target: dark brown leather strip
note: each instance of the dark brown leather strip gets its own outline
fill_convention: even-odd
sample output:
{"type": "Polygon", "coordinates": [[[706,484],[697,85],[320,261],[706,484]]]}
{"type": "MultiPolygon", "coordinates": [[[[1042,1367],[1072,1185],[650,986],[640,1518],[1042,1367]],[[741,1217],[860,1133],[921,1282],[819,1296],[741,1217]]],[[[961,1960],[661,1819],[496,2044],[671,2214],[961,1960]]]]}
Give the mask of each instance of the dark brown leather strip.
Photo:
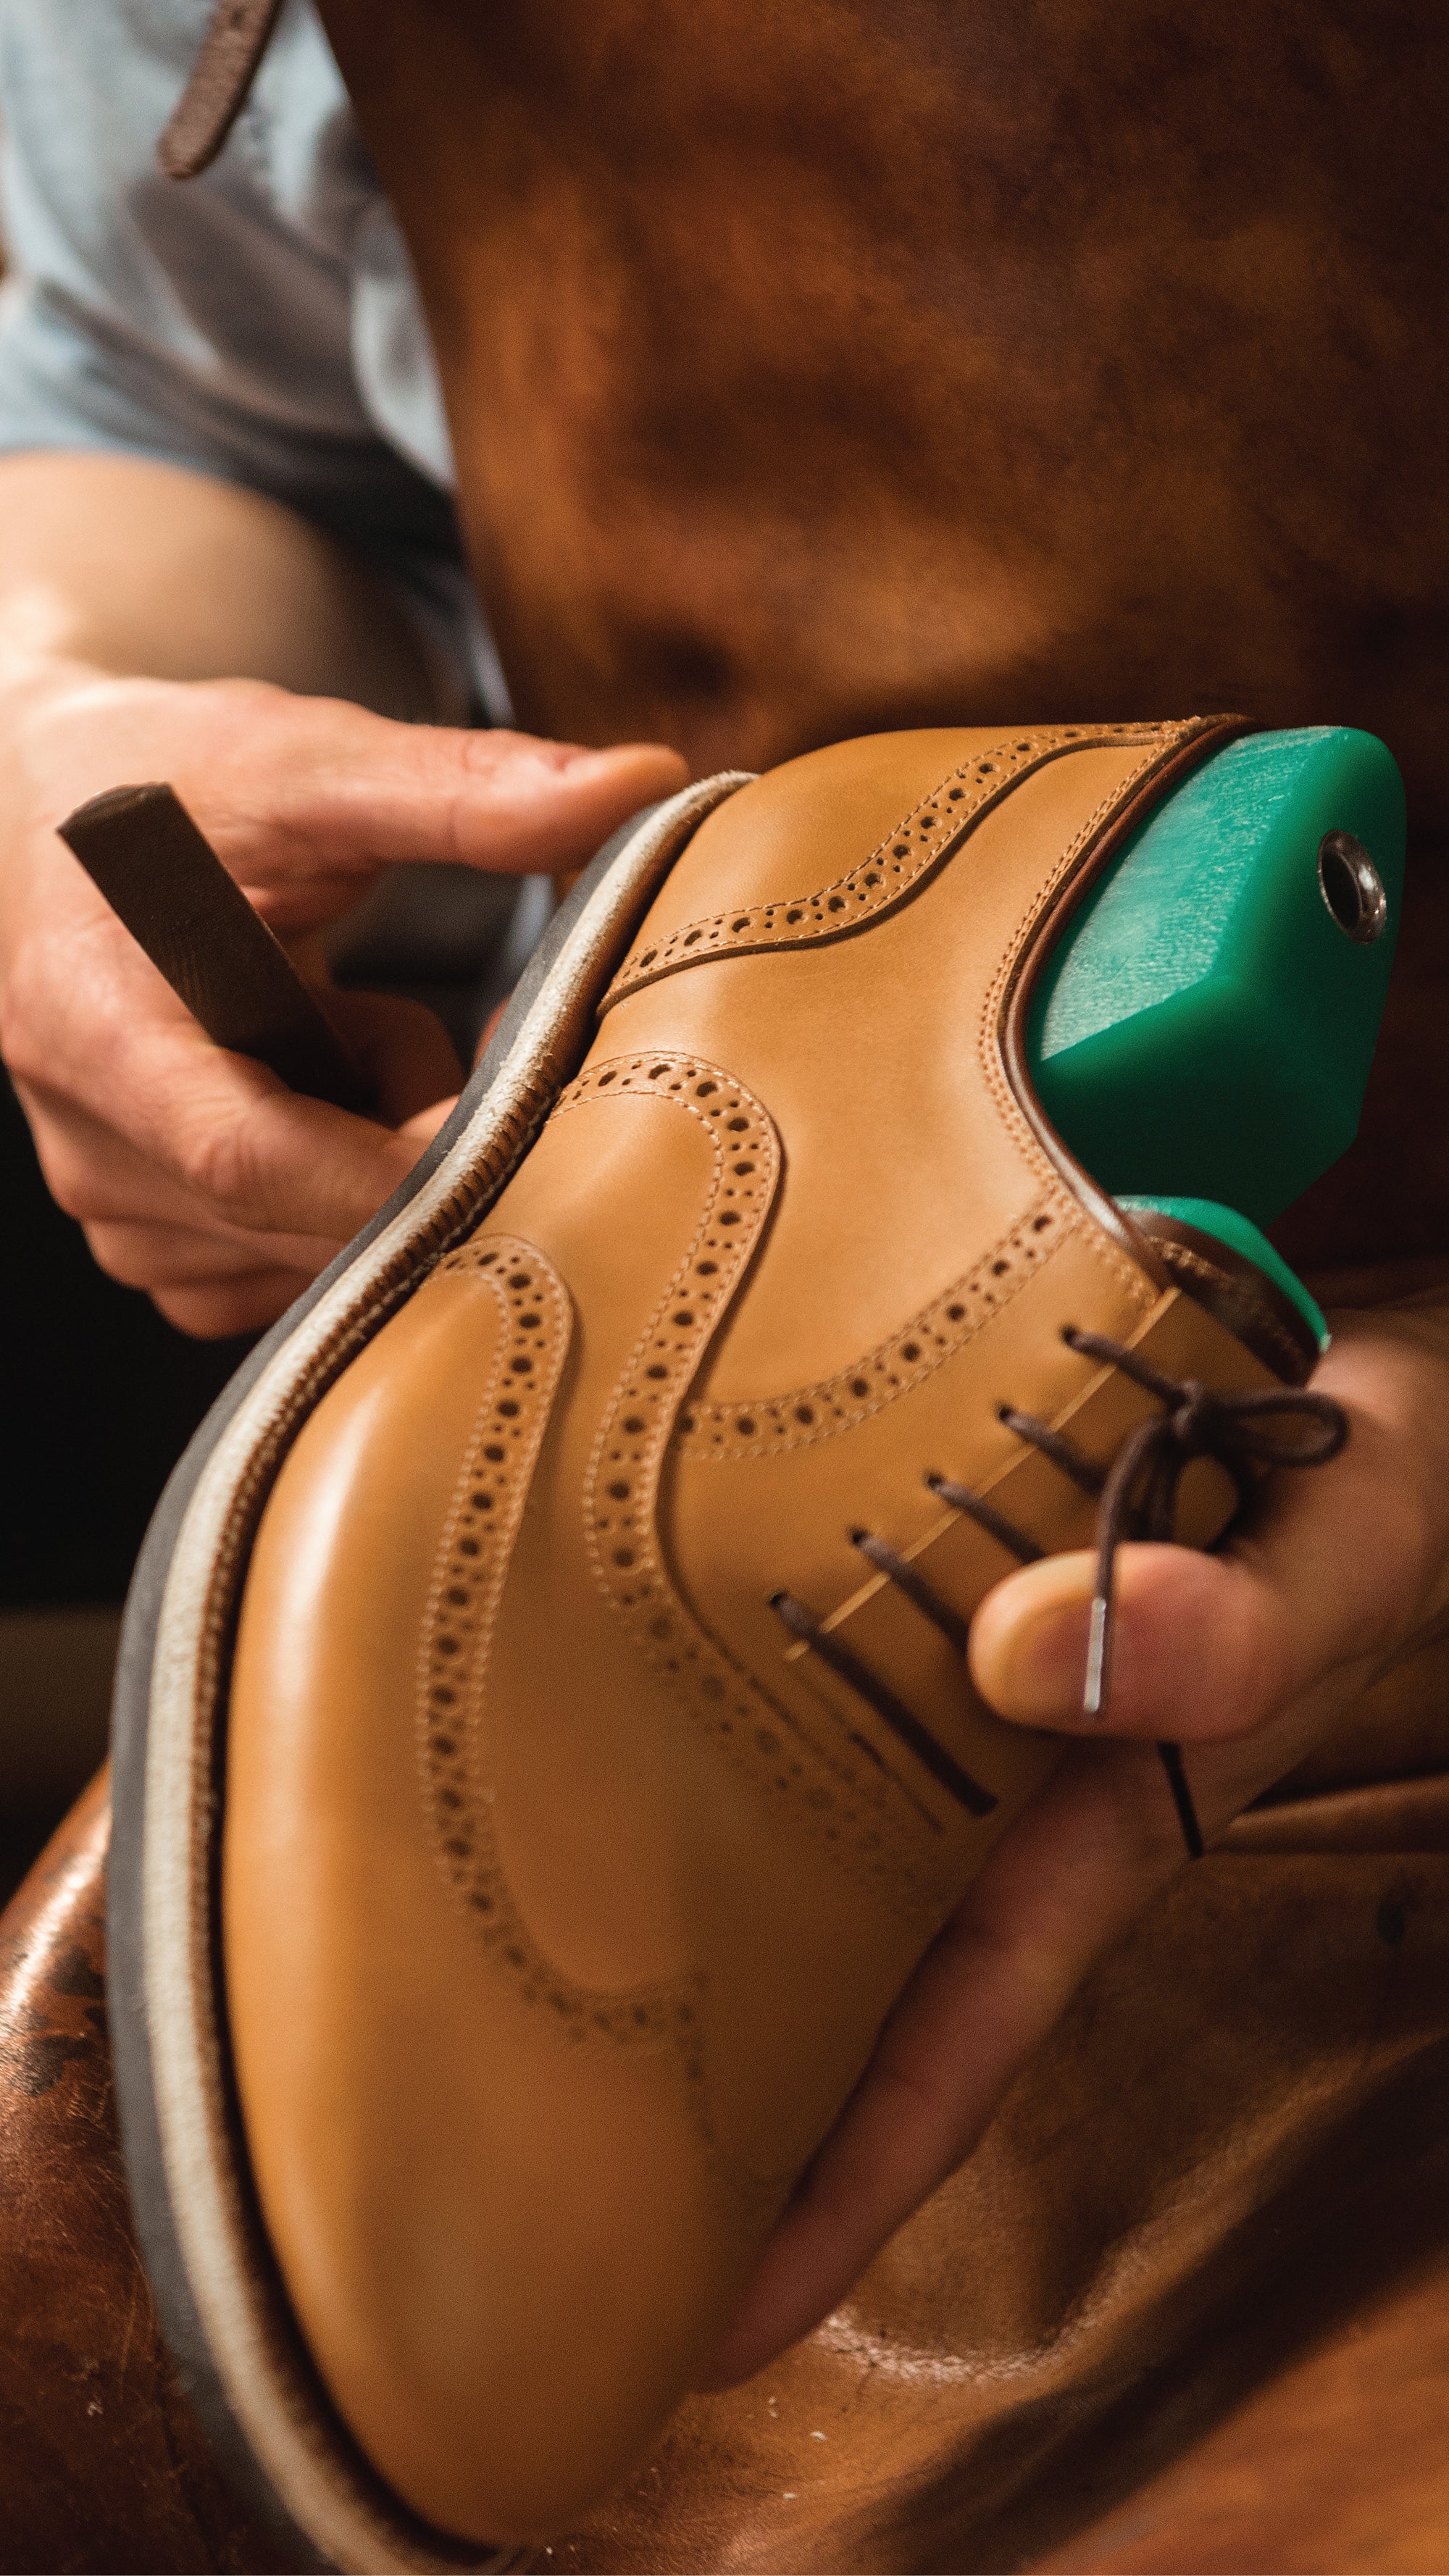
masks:
{"type": "Polygon", "coordinates": [[[361,1072],[285,954],[169,786],[153,784],[117,788],[87,802],[58,827],[60,834],[132,935],[217,1045],[257,1058],[297,1091],[351,1110],[367,1106],[368,1090],[361,1072]]]}
{"type": "Polygon", "coordinates": [[[1292,1386],[1305,1384],[1318,1360],[1318,1345],[1305,1319],[1280,1288],[1243,1256],[1200,1229],[1151,1211],[1133,1210],[1134,1226],[1151,1240],[1178,1284],[1211,1312],[1270,1368],[1292,1386]]]}
{"type": "Polygon", "coordinates": [[[219,0],[189,80],[157,144],[157,162],[164,176],[179,181],[199,176],[219,155],[244,105],[280,11],[281,0],[219,0]]]}
{"type": "Polygon", "coordinates": [[[1008,1083],[1040,1146],[1078,1201],[1160,1286],[1176,1284],[1162,1254],[1080,1165],[1045,1116],[1029,1072],[1028,1030],[1031,999],[1040,975],[1075,910],[1137,826],[1194,769],[1219,748],[1253,728],[1246,718],[1225,715],[1187,720],[1180,728],[1164,729],[1164,756],[1154,764],[1147,764],[1135,790],[1124,798],[1115,816],[1058,887],[1029,931],[1001,992],[999,1040],[1008,1083]]]}

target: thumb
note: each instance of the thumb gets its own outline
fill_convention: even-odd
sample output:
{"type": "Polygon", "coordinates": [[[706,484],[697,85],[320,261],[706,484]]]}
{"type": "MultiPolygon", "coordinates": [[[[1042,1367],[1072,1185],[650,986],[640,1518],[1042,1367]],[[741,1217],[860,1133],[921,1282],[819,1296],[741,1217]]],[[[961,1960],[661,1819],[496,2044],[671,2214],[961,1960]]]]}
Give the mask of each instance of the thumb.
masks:
{"type": "Polygon", "coordinates": [[[363,878],[386,863],[454,863],[494,872],[561,874],[584,865],[604,839],[640,807],[678,791],[687,781],[686,764],[667,746],[643,744],[593,750],[511,732],[428,727],[394,722],[340,702],[248,690],[249,719],[218,740],[199,744],[195,776],[181,763],[171,772],[179,793],[196,811],[231,872],[247,887],[268,894],[268,917],[285,926],[293,902],[310,918],[317,880],[363,878]]]}
{"type": "Polygon", "coordinates": [[[1449,1536],[1449,1443],[1437,1426],[1444,1393],[1443,1364],[1397,1342],[1347,1338],[1313,1381],[1343,1402],[1352,1426],[1347,1449],[1327,1467],[1276,1471],[1245,1522],[1220,1552],[1205,1554],[1176,1545],[1129,1544],[1118,1551],[1108,1705],[1100,1718],[1083,1716],[1082,1699],[1096,1552],[1075,1551],[1025,1567],[996,1586],[977,1610],[969,1642],[972,1677],[991,1707],[1016,1722],[1055,1730],[1206,1742],[1244,1736],[1337,1677],[1369,1678],[1440,1606],[1449,1536]]]}

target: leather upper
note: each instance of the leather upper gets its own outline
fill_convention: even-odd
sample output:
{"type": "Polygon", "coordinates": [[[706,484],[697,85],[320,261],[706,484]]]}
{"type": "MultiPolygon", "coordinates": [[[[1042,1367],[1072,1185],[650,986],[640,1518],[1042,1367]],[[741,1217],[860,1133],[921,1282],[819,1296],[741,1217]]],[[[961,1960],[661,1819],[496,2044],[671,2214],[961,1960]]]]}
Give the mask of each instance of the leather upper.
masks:
{"type": "MultiPolygon", "coordinates": [[[[1000,1417],[1024,1405],[1105,1465],[1154,1400],[1062,1339],[1068,1326],[1109,1333],[1170,1372],[1224,1388],[1272,1384],[1272,1373],[1178,1287],[1047,1131],[1009,1058],[1014,1008],[1053,920],[1182,761],[1206,754],[1218,724],[894,735],[817,754],[725,797],[694,830],[633,937],[583,1062],[492,1210],[361,1350],[305,1423],[265,1510],[243,1596],[230,1712],[223,1884],[230,2025],[250,2156],[285,2282],[324,2380],[376,2468],[432,2524],[494,2541],[547,2531],[591,2501],[640,2452],[701,2363],[796,2175],[857,2079],[884,2013],[996,1837],[1057,1756],[1053,1741],[1001,1723],[974,1697],[957,1650],[851,1543],[859,1525],[882,1535],[963,1618],[1014,1560],[930,1489],[933,1472],[974,1488],[1049,1551],[1090,1536],[1091,1500],[1000,1417]],[[783,1629],[772,1600],[788,1587],[887,1689],[864,1697],[783,1629]],[[897,891],[864,882],[926,834],[933,853],[897,891]],[[828,889],[859,881],[861,915],[835,931],[828,889]],[[715,952],[687,944],[699,920],[727,924],[715,952]]],[[[1201,1460],[1183,1482],[1180,1535],[1205,1541],[1234,1507],[1230,1480],[1201,1460]]]]}

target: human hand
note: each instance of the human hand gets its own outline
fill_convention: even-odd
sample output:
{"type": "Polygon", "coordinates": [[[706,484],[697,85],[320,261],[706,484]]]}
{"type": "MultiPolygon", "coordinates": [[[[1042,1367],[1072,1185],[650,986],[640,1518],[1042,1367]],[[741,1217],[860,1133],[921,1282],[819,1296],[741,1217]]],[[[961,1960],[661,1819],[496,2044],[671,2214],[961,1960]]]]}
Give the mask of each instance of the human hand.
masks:
{"type": "Polygon", "coordinates": [[[719,2353],[712,2385],[747,2378],[839,2304],[879,2247],[971,2152],[1015,2075],[1053,2025],[1093,1962],[1186,1862],[1181,1831],[1154,1743],[1179,1740],[1208,1844],[1242,1808],[1307,1756],[1368,1686],[1449,1610],[1449,1297],[1335,1317],[1335,1341],[1312,1383],[1346,1408],[1351,1434],[1345,1451],[1326,1468],[1272,1477],[1246,1523],[1212,1556],[1172,1546],[1127,1545],[1119,1552],[1110,1701],[1102,1721],[1083,1720],[1081,1702],[1096,1554],[1082,1551],[1044,1560],[1006,1577],[982,1602],[972,1626],[969,1663],[979,1690],[1005,1718],[1079,1739],[1001,1841],[889,2016],[861,2084],[799,2185],[719,2353]]]}
{"type": "Polygon", "coordinates": [[[373,1082],[379,1115],[363,1119],[293,1093],[259,1063],[218,1049],[202,1032],[55,835],[56,822],[92,793],[133,779],[166,778],[311,982],[325,978],[315,934],[352,907],[388,862],[452,861],[499,872],[574,871],[635,808],[682,785],[684,764],[658,745],[591,752],[521,736],[394,723],[337,700],[304,697],[255,681],[160,682],[59,663],[10,685],[0,706],[0,818],[6,852],[0,890],[0,1040],[53,1195],[81,1223],[100,1267],[148,1293],[173,1324],[204,1337],[251,1331],[273,1320],[391,1194],[450,1108],[462,1077],[450,1043],[432,1013],[394,997],[328,992],[327,1009],[373,1082]]]}

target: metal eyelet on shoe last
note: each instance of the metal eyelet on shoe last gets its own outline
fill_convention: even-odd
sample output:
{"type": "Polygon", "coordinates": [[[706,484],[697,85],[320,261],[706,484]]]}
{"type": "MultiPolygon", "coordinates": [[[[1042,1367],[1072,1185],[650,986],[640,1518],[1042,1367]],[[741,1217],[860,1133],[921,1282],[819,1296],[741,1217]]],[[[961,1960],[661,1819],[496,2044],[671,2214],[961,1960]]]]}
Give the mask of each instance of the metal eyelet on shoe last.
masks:
{"type": "Polygon", "coordinates": [[[1351,832],[1330,831],[1320,844],[1317,865],[1319,888],[1326,907],[1340,930],[1357,945],[1371,945],[1383,935],[1388,923],[1388,897],[1380,875],[1363,844],[1351,832]]]}

